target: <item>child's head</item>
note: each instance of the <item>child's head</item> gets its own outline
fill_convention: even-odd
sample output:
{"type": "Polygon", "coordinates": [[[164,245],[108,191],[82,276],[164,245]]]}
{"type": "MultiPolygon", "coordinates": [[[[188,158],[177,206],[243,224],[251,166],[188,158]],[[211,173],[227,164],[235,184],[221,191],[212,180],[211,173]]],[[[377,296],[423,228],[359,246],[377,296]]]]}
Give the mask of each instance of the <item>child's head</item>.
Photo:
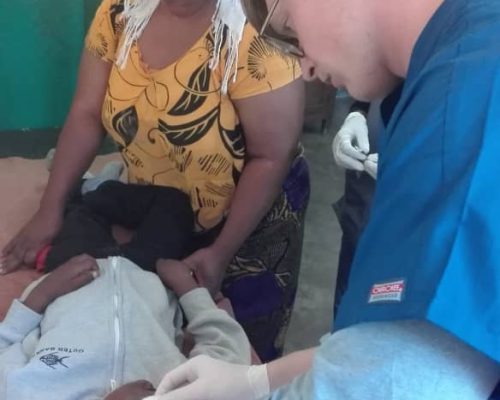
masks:
{"type": "Polygon", "coordinates": [[[104,400],[141,400],[146,397],[151,396],[155,394],[155,389],[153,385],[149,382],[144,380],[140,380],[126,384],[117,389],[106,396],[104,400]]]}

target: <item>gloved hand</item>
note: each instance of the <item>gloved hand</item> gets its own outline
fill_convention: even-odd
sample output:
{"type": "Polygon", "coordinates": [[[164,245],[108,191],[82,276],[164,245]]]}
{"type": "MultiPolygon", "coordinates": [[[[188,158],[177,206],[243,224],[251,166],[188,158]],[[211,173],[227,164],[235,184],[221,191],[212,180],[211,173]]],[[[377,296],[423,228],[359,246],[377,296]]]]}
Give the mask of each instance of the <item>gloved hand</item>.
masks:
{"type": "Polygon", "coordinates": [[[214,359],[204,355],[199,355],[165,375],[156,392],[155,396],[148,397],[143,400],[257,400],[268,396],[270,391],[266,365],[253,366],[237,365],[214,359]]]}
{"type": "Polygon", "coordinates": [[[364,168],[367,173],[374,179],[376,180],[377,178],[378,164],[378,153],[374,153],[369,155],[368,156],[364,163],[364,168]]]}
{"type": "Polygon", "coordinates": [[[366,118],[359,112],[351,112],[346,118],[341,128],[334,138],[332,148],[334,157],[336,164],[344,168],[360,171],[364,171],[364,167],[363,163],[366,159],[370,149],[368,133],[368,128],[366,118]]]}

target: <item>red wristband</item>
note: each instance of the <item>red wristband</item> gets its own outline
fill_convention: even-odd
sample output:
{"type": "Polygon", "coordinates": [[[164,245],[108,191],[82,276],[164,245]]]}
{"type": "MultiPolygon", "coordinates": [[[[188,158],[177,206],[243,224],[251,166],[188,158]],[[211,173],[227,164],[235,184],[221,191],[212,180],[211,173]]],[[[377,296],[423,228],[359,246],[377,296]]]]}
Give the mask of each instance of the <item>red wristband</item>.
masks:
{"type": "Polygon", "coordinates": [[[37,252],[35,260],[35,267],[36,271],[41,272],[43,272],[45,267],[45,262],[49,251],[50,251],[51,247],[49,244],[37,252]]]}

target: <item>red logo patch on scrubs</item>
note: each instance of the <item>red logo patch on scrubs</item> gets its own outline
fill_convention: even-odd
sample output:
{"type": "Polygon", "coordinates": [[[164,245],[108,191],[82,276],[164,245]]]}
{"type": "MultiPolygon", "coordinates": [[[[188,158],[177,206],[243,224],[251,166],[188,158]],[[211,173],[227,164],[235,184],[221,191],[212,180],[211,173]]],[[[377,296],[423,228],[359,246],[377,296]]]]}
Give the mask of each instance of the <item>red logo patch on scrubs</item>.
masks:
{"type": "Polygon", "coordinates": [[[392,282],[378,283],[373,285],[370,291],[368,303],[389,302],[401,302],[403,295],[405,287],[405,280],[390,281],[392,282]]]}

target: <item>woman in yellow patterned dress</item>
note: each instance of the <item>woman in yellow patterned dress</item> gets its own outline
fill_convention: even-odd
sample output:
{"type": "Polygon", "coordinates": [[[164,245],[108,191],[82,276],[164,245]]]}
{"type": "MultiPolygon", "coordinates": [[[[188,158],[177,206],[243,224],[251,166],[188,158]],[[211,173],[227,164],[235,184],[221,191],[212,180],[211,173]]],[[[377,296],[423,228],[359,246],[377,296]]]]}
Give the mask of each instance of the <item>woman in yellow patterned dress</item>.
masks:
{"type": "Polygon", "coordinates": [[[298,140],[302,125],[303,105],[303,88],[297,61],[283,55],[263,41],[249,24],[238,26],[237,15],[220,22],[237,4],[232,0],[103,0],[86,37],[75,97],[60,137],[50,179],[38,212],[4,251],[2,267],[7,273],[23,261],[31,263],[37,250],[52,239],[60,227],[65,202],[72,187],[93,160],[102,138],[102,125],[118,146],[128,170],[128,182],[175,187],[188,194],[196,217],[196,230],[192,253],[184,260],[195,272],[199,282],[214,293],[221,289],[232,301],[237,316],[263,361],[280,355],[296,291],[302,241],[302,225],[309,192],[307,167],[298,149],[298,140]]]}

